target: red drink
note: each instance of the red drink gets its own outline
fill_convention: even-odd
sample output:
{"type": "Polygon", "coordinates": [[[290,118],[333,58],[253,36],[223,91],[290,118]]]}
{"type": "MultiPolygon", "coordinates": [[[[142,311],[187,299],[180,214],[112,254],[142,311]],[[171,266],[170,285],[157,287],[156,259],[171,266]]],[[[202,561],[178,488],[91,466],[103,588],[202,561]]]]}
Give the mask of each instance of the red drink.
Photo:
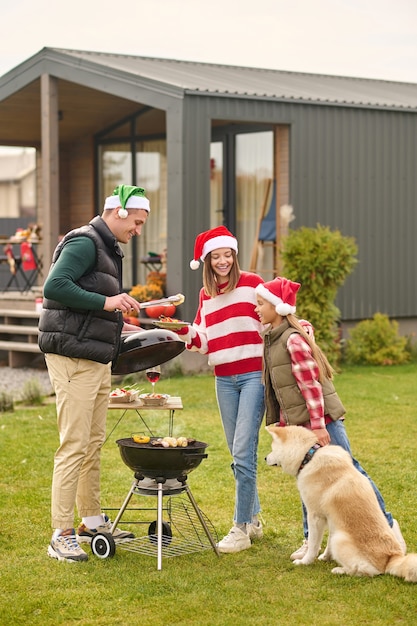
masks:
{"type": "Polygon", "coordinates": [[[146,375],[149,381],[153,384],[154,384],[159,380],[160,376],[160,372],[151,370],[146,372],[146,375]]]}

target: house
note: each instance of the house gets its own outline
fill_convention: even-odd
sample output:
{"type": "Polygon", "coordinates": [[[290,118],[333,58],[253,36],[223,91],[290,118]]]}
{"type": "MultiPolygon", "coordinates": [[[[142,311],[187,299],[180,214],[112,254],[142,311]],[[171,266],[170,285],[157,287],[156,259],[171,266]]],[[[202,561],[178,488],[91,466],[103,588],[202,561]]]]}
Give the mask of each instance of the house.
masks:
{"type": "Polygon", "coordinates": [[[1,218],[29,218],[33,220],[36,216],[36,155],[34,150],[22,149],[24,150],[6,151],[8,150],[0,151],[0,212],[1,218]]]}
{"type": "Polygon", "coordinates": [[[295,217],[289,228],[324,225],[355,238],[359,248],[359,264],[340,291],[337,302],[346,325],[379,311],[399,320],[407,333],[417,317],[417,290],[413,288],[417,254],[417,84],[311,74],[85,51],[45,48],[0,78],[0,145],[29,146],[37,149],[37,220],[43,225],[43,259],[50,259],[59,234],[80,225],[101,211],[104,199],[118,183],[138,184],[146,188],[151,201],[151,215],[142,235],[126,252],[124,287],[144,281],[147,269],[141,258],[167,249],[167,281],[169,293],[183,292],[187,297],[180,314],[190,320],[196,309],[202,271],[190,271],[195,235],[222,222],[238,237],[241,268],[249,270],[258,241],[260,219],[270,208],[274,188],[277,246],[263,246],[259,271],[268,280],[279,270],[280,206],[292,205],[295,217]]]}

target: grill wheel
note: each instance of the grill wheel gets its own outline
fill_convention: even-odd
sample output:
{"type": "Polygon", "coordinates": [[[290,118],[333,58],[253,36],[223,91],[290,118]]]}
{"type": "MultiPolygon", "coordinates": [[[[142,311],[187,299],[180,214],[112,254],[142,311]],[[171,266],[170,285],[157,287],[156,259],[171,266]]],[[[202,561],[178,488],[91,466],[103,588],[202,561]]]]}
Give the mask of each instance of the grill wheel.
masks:
{"type": "Polygon", "coordinates": [[[92,538],[91,544],[91,548],[93,553],[98,557],[104,559],[113,557],[116,551],[116,545],[113,536],[109,533],[99,533],[92,538]]]}

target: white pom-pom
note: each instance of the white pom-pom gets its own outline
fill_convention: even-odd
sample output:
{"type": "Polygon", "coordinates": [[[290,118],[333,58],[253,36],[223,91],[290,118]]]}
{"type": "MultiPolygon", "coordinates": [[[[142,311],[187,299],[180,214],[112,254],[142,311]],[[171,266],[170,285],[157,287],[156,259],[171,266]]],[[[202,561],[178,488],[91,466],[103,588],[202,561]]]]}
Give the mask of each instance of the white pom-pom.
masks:
{"type": "Polygon", "coordinates": [[[284,317],[290,314],[294,314],[296,310],[296,307],[290,305],[283,302],[277,304],[275,308],[276,312],[280,315],[284,317]]]}
{"type": "Polygon", "coordinates": [[[128,211],[125,209],[123,208],[121,208],[118,210],[118,214],[121,219],[126,219],[128,216],[128,211]]]}
{"type": "Polygon", "coordinates": [[[192,260],[190,263],[190,268],[193,270],[197,270],[199,268],[200,264],[201,263],[197,260],[192,260]]]}

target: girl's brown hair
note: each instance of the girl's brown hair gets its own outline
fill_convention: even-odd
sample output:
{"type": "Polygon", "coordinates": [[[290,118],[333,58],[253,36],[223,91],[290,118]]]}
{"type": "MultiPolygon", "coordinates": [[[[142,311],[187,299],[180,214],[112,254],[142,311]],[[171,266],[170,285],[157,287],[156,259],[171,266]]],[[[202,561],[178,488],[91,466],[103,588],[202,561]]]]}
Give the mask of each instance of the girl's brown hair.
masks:
{"type": "MultiPolygon", "coordinates": [[[[217,277],[211,266],[211,252],[207,254],[204,260],[203,271],[203,287],[206,294],[207,295],[213,298],[219,295],[217,277]]],[[[240,278],[241,270],[238,261],[236,252],[231,249],[233,260],[233,265],[230,272],[228,283],[222,293],[227,293],[233,291],[236,287],[240,278]]]]}
{"type": "Polygon", "coordinates": [[[334,371],[327,358],[321,349],[316,343],[313,336],[309,335],[304,329],[295,315],[290,314],[286,316],[288,321],[289,325],[298,331],[310,346],[312,354],[318,365],[319,371],[319,380],[321,383],[326,379],[332,380],[334,371]]]}

